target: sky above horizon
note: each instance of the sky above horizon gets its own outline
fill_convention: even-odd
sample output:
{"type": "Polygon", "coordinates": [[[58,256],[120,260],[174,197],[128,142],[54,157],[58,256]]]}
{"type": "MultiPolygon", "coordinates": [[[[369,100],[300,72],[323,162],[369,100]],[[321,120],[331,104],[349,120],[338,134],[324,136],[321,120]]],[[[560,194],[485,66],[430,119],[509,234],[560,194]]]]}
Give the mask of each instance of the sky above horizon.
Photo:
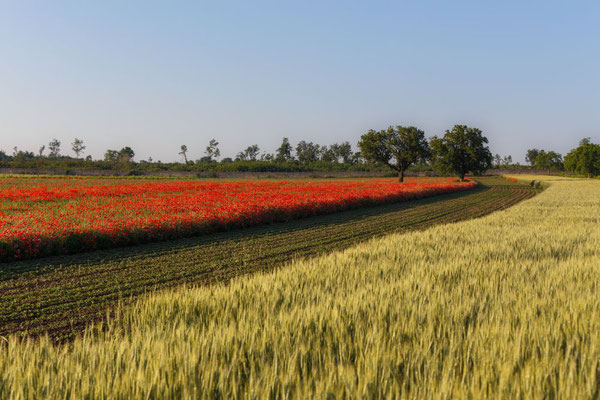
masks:
{"type": "Polygon", "coordinates": [[[187,144],[190,159],[200,159],[210,138],[218,139],[222,155],[231,157],[251,144],[258,144],[261,149],[272,153],[287,136],[294,146],[300,139],[325,144],[349,140],[356,151],[356,142],[368,129],[383,129],[390,125],[417,125],[429,136],[440,135],[456,123],[479,127],[489,139],[491,152],[510,156],[523,163],[526,149],[534,147],[566,153],[585,136],[600,143],[600,1],[400,1],[339,2],[327,1],[280,2],[122,1],[0,1],[0,149],[11,154],[13,147],[34,152],[55,137],[63,142],[62,154],[72,154],[69,143],[76,137],[83,140],[90,155],[100,159],[106,150],[132,146],[137,158],[179,162],[179,145],[187,144]]]}

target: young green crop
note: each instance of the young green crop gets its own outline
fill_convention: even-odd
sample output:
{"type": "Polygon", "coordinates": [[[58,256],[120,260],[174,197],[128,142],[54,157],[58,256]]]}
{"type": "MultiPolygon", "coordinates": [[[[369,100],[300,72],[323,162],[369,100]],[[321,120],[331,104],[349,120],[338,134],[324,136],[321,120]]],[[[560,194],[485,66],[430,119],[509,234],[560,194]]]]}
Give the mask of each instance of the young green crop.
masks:
{"type": "Polygon", "coordinates": [[[296,262],[275,272],[235,280],[226,286],[185,289],[149,296],[116,318],[104,332],[88,334],[67,345],[53,346],[49,340],[23,341],[11,336],[0,352],[0,397],[17,398],[47,397],[132,398],[280,398],[597,398],[600,394],[600,190],[600,181],[556,181],[543,193],[508,210],[479,219],[374,240],[345,251],[306,261],[296,262]]]}
{"type": "Polygon", "coordinates": [[[363,208],[321,216],[180,240],[82,254],[5,264],[0,269],[0,336],[26,332],[37,336],[47,331],[54,340],[61,341],[70,339],[82,332],[88,323],[106,317],[106,309],[123,299],[129,302],[137,296],[159,289],[171,288],[184,284],[210,284],[227,281],[233,277],[258,271],[267,271],[279,267],[293,259],[310,257],[347,248],[376,236],[413,230],[423,230],[433,225],[448,223],[479,217],[510,206],[535,195],[537,190],[526,183],[515,183],[499,178],[481,178],[476,190],[399,203],[363,208]]]}

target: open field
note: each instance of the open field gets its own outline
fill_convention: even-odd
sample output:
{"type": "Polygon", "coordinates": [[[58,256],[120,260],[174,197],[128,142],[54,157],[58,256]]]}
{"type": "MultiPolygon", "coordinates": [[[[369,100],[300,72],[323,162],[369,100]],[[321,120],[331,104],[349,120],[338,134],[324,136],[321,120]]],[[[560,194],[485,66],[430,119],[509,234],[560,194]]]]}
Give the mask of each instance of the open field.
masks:
{"type": "Polygon", "coordinates": [[[501,178],[484,178],[480,186],[474,190],[407,202],[364,208],[322,216],[180,240],[67,256],[7,264],[0,267],[0,336],[26,331],[37,336],[48,329],[54,339],[67,339],[82,331],[87,322],[106,316],[106,307],[155,289],[173,287],[183,283],[206,284],[225,281],[235,276],[252,272],[271,270],[295,258],[307,257],[348,247],[375,236],[426,228],[438,224],[459,221],[480,216],[512,205],[538,193],[527,184],[514,183],[501,178]]]}
{"type": "Polygon", "coordinates": [[[410,200],[470,189],[476,186],[475,182],[457,182],[451,178],[411,178],[401,185],[391,179],[255,181],[250,180],[228,181],[109,179],[87,178],[77,179],[27,178],[0,178],[0,261],[10,261],[79,252],[187,237],[268,223],[281,222],[355,208],[410,200]]]}
{"type": "MultiPolygon", "coordinates": [[[[234,279],[230,284],[179,290],[149,296],[116,316],[105,331],[89,334],[63,346],[55,346],[47,339],[23,342],[11,335],[0,359],[0,397],[75,397],[178,398],[183,397],[264,398],[268,397],[403,398],[599,398],[600,386],[600,182],[588,180],[554,181],[546,191],[507,210],[477,219],[432,227],[424,231],[385,236],[327,256],[293,262],[288,267],[269,273],[234,279]]],[[[460,198],[493,192],[489,190],[455,197],[460,198]]]]}

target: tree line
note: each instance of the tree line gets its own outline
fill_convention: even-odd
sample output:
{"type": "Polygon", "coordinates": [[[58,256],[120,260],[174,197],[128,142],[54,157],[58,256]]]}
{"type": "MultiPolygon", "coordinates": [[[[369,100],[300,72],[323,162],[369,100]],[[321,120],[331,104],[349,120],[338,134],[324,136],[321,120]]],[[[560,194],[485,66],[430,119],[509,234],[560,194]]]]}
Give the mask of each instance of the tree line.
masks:
{"type": "MultiPolygon", "coordinates": [[[[497,154],[492,156],[487,145],[489,140],[483,135],[481,130],[463,125],[455,125],[451,130],[447,130],[442,137],[433,136],[428,142],[423,131],[415,127],[398,126],[379,131],[371,130],[361,138],[358,144],[364,158],[372,162],[382,164],[397,172],[401,183],[403,181],[405,172],[409,167],[418,163],[426,163],[441,174],[456,174],[463,180],[466,174],[480,175],[493,166],[512,166],[512,156],[501,157],[497,154]]],[[[600,145],[592,143],[589,137],[581,140],[578,146],[570,151],[565,157],[555,151],[535,149],[529,149],[526,154],[526,160],[531,166],[549,172],[566,170],[589,177],[600,176],[600,145]]]]}
{"type": "Polygon", "coordinates": [[[557,152],[537,149],[538,148],[529,149],[526,154],[526,161],[532,166],[539,169],[547,170],[548,172],[565,170],[589,177],[600,176],[600,145],[592,143],[590,137],[581,139],[578,146],[570,151],[563,159],[562,155],[557,152]]]}
{"type": "MultiPolygon", "coordinates": [[[[12,155],[0,150],[0,167],[119,169],[139,170],[224,171],[288,171],[351,170],[374,171],[392,170],[403,181],[407,169],[434,170],[443,175],[455,175],[462,179],[468,174],[482,175],[489,168],[515,167],[511,156],[492,155],[487,145],[488,140],[479,129],[462,125],[456,125],[442,135],[426,139],[424,131],[416,127],[391,126],[383,130],[370,130],[359,139],[358,151],[354,151],[349,141],[328,145],[322,145],[302,140],[294,146],[284,137],[279,147],[272,153],[262,151],[257,144],[250,145],[232,157],[222,157],[217,139],[211,139],[204,149],[203,156],[193,160],[187,145],[180,145],[178,153],[182,162],[165,163],[151,159],[134,161],[135,153],[129,145],[120,149],[107,149],[102,160],[95,160],[89,155],[84,157],[86,149],[83,140],[76,138],[70,143],[70,149],[75,157],[61,154],[62,144],[57,138],[40,147],[37,153],[13,148],[12,155]]],[[[579,145],[564,157],[555,151],[534,148],[526,151],[526,161],[532,167],[550,172],[566,170],[590,177],[600,175],[600,145],[592,143],[590,138],[583,138],[579,145]]]]}
{"type": "MultiPolygon", "coordinates": [[[[280,146],[276,149],[275,153],[261,152],[260,147],[256,144],[250,145],[245,149],[237,153],[236,158],[226,157],[219,162],[226,163],[252,161],[275,162],[298,162],[302,164],[307,164],[319,161],[326,162],[350,164],[363,162],[359,153],[354,153],[351,144],[347,141],[340,143],[335,143],[329,146],[316,144],[312,142],[300,141],[294,149],[288,138],[284,137],[280,146]]],[[[219,143],[213,138],[209,143],[204,152],[205,156],[195,161],[197,163],[217,161],[220,156],[219,143]]],[[[183,157],[185,164],[194,162],[187,159],[188,149],[187,145],[181,145],[179,154],[183,157]]]]}
{"type": "MultiPolygon", "coordinates": [[[[289,139],[284,137],[281,144],[275,153],[262,152],[256,143],[239,152],[234,159],[228,157],[224,158],[219,162],[256,161],[265,161],[286,162],[297,161],[301,163],[308,163],[317,161],[349,163],[364,162],[360,158],[360,154],[352,152],[352,145],[348,141],[341,143],[335,143],[329,146],[316,144],[302,140],[294,147],[290,144],[289,139]]],[[[39,158],[61,159],[73,157],[61,155],[61,141],[54,139],[47,145],[41,146],[37,154],[29,151],[23,151],[15,147],[11,156],[0,149],[0,160],[23,160],[39,158]],[[45,149],[49,150],[46,155],[45,149]]],[[[188,159],[189,151],[187,145],[181,145],[178,154],[182,157],[185,164],[208,162],[217,162],[221,154],[218,140],[211,139],[205,149],[204,156],[194,161],[188,159]]],[[[112,162],[132,162],[135,154],[131,147],[127,146],[119,150],[107,149],[103,161],[112,162]]],[[[89,161],[93,161],[91,156],[81,158],[85,151],[86,147],[81,139],[75,138],[71,145],[71,149],[75,155],[75,159],[83,159],[89,161]]],[[[153,162],[152,158],[140,162],[153,162]]]]}
{"type": "Polygon", "coordinates": [[[256,143],[237,153],[235,158],[227,157],[221,158],[219,142],[212,138],[204,149],[203,156],[194,160],[187,145],[181,145],[177,154],[181,157],[182,163],[156,161],[150,157],[146,160],[134,160],[135,152],[129,145],[120,149],[108,149],[101,160],[95,160],[89,155],[84,158],[86,147],[84,142],[76,137],[71,144],[71,154],[63,156],[61,140],[53,139],[48,145],[41,146],[38,152],[22,151],[15,147],[12,155],[0,150],[0,167],[58,168],[65,167],[70,168],[144,170],[208,171],[212,170],[225,171],[263,171],[267,172],[286,171],[292,172],[318,170],[340,171],[355,170],[369,171],[382,169],[380,167],[367,163],[358,152],[354,152],[349,141],[327,145],[321,145],[302,140],[294,147],[285,136],[279,147],[272,153],[262,151],[256,143]]]}

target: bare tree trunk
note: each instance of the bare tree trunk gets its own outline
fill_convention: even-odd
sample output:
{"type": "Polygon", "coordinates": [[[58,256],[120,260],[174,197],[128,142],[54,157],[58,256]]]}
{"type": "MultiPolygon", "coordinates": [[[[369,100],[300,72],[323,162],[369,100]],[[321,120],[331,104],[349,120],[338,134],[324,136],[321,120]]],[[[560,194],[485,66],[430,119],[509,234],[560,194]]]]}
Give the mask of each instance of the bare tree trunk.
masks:
{"type": "Polygon", "coordinates": [[[402,183],[404,182],[404,171],[402,168],[399,172],[398,170],[399,182],[402,183]]]}

